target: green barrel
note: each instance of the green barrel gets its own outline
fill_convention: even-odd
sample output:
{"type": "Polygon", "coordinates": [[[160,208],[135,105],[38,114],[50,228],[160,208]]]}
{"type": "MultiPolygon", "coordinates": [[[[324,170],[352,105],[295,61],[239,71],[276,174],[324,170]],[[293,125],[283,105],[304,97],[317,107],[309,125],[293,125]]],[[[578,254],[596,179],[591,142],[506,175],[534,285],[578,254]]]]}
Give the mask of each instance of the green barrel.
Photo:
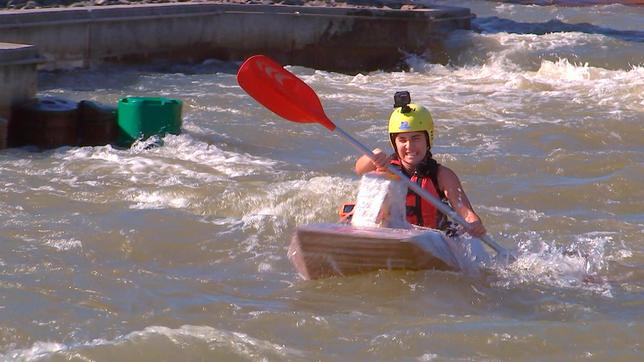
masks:
{"type": "Polygon", "coordinates": [[[168,133],[173,134],[179,134],[181,128],[182,120],[181,116],[182,104],[181,100],[161,97],[127,97],[119,100],[118,105],[118,109],[117,122],[119,130],[119,136],[117,142],[121,146],[129,147],[136,139],[146,139],[151,136],[157,135],[162,136],[168,133]]]}

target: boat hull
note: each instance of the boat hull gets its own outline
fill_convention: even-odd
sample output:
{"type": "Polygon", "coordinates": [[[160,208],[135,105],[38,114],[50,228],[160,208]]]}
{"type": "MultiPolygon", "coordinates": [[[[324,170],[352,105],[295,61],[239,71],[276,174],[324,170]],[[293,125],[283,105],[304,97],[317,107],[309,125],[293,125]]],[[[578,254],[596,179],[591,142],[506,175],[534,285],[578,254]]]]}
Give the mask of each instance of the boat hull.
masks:
{"type": "Polygon", "coordinates": [[[292,239],[288,252],[288,257],[300,275],[305,280],[362,273],[385,269],[390,270],[401,269],[412,270],[435,269],[439,270],[460,271],[461,267],[452,250],[452,239],[435,229],[402,229],[357,227],[346,224],[311,224],[299,227],[292,239]]]}

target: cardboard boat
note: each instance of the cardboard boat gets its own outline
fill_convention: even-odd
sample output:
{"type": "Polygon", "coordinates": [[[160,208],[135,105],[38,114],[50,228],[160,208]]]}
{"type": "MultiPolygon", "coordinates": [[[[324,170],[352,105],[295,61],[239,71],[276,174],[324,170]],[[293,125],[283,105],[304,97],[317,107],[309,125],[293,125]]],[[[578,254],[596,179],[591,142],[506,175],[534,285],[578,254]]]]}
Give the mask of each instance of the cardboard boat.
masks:
{"type": "Polygon", "coordinates": [[[398,269],[415,270],[432,269],[452,271],[477,272],[480,266],[487,261],[488,255],[478,239],[467,239],[456,236],[450,237],[438,230],[414,226],[407,222],[405,201],[407,190],[405,184],[387,174],[379,173],[367,173],[362,177],[357,199],[351,218],[347,218],[349,210],[341,209],[340,215],[344,223],[311,224],[298,227],[291,241],[288,252],[288,257],[301,277],[307,280],[369,272],[383,269],[390,270],[398,269]]]}
{"type": "Polygon", "coordinates": [[[334,276],[343,276],[380,270],[418,270],[431,269],[451,271],[466,271],[475,269],[488,257],[477,239],[463,240],[457,237],[451,238],[438,230],[422,228],[405,229],[358,227],[347,224],[310,224],[298,227],[289,246],[288,257],[301,277],[306,280],[324,278],[334,276]]]}

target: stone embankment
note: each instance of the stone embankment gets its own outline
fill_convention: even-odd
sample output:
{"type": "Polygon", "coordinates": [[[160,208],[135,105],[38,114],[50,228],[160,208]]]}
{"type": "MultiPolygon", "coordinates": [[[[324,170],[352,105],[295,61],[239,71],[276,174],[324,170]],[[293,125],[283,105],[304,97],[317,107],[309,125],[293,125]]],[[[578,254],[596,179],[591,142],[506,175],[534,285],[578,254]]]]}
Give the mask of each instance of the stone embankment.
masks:
{"type": "Polygon", "coordinates": [[[209,58],[225,60],[240,60],[250,55],[260,53],[269,55],[281,62],[341,72],[354,73],[379,69],[399,69],[404,66],[403,59],[411,54],[423,55],[430,62],[443,63],[447,61],[442,42],[448,33],[457,29],[469,29],[472,16],[469,9],[437,6],[412,8],[400,2],[351,0],[351,3],[330,1],[304,2],[305,6],[297,5],[268,5],[235,0],[226,2],[196,2],[30,9],[26,10],[0,11],[0,41],[36,45],[45,62],[44,66],[51,69],[93,65],[100,62],[143,62],[162,59],[177,61],[198,61],[209,58]],[[390,4],[379,8],[368,4],[390,4]]]}
{"type": "MultiPolygon", "coordinates": [[[[270,5],[286,5],[332,7],[368,7],[397,9],[404,8],[412,9],[417,8],[423,8],[422,1],[407,0],[403,1],[381,0],[347,0],[343,1],[327,0],[233,0],[80,0],[0,0],[0,9],[30,9],[60,7],[73,7],[96,6],[165,3],[183,3],[190,2],[213,3],[255,4],[270,5]]],[[[548,6],[552,5],[565,6],[590,6],[602,4],[644,5],[644,0],[495,0],[500,2],[529,5],[537,5],[548,6]]]]}
{"type": "Polygon", "coordinates": [[[346,7],[369,8],[410,9],[425,8],[424,4],[414,3],[410,1],[382,0],[347,0],[343,1],[327,0],[220,0],[111,0],[7,0],[0,0],[0,9],[33,9],[42,8],[65,7],[101,6],[118,5],[147,4],[172,3],[207,3],[230,4],[271,5],[307,6],[324,7],[346,7]]]}
{"type": "MultiPolygon", "coordinates": [[[[304,1],[288,0],[281,2],[248,0],[147,3],[139,2],[116,6],[114,0],[93,0],[81,2],[66,0],[7,0],[0,4],[14,9],[0,9],[0,118],[14,118],[11,111],[17,103],[34,96],[37,69],[57,69],[73,67],[85,67],[105,62],[138,63],[161,60],[196,62],[211,58],[227,61],[238,61],[254,54],[266,54],[283,63],[341,72],[352,73],[381,69],[402,69],[405,58],[411,54],[423,55],[428,61],[443,63],[447,62],[442,42],[450,31],[469,28],[472,15],[468,9],[448,7],[409,5],[399,1],[304,1]]],[[[48,139],[38,141],[43,148],[59,144],[48,139]]],[[[9,119],[9,130],[20,129],[15,119],[9,119]]],[[[26,126],[27,130],[16,134],[44,133],[26,126]]],[[[8,123],[0,119],[0,127],[8,123]]],[[[10,144],[21,144],[10,139],[10,144]]]]}

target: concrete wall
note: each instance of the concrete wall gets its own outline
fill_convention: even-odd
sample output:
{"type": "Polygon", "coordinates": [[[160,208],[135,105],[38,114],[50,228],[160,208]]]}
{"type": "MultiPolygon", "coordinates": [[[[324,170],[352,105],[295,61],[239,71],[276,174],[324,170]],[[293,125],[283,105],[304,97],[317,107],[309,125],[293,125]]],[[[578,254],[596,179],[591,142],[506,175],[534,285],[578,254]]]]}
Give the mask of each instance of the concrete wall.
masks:
{"type": "Polygon", "coordinates": [[[12,106],[16,103],[35,96],[37,89],[37,64],[42,60],[37,56],[36,47],[32,45],[0,43],[0,149],[6,148],[7,144],[8,129],[12,106]]]}
{"type": "Polygon", "coordinates": [[[58,68],[72,66],[86,66],[102,61],[135,62],[163,59],[195,61],[211,58],[226,60],[240,60],[250,55],[260,53],[270,55],[280,62],[351,73],[370,70],[398,68],[405,53],[425,54],[430,61],[444,63],[446,59],[441,40],[448,31],[470,27],[470,9],[448,8],[400,10],[312,7],[269,5],[188,3],[28,10],[14,11],[0,11],[0,41],[37,45],[41,55],[45,58],[47,68],[58,68]]]}
{"type": "Polygon", "coordinates": [[[0,43],[0,118],[10,119],[11,104],[35,96],[37,89],[37,64],[42,61],[37,55],[36,47],[32,45],[18,44],[0,43]]]}

